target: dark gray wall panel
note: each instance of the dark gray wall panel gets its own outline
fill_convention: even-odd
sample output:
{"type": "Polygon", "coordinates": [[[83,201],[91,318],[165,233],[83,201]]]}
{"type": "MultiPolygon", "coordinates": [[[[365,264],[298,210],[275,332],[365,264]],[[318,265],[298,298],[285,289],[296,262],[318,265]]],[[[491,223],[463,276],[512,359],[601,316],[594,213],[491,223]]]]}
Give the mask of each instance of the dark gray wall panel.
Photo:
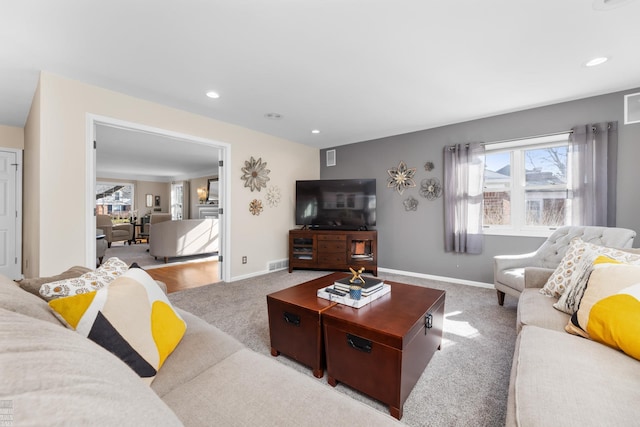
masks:
{"type": "Polygon", "coordinates": [[[484,252],[480,255],[459,255],[444,252],[443,229],[443,198],[431,202],[419,195],[418,188],[421,180],[428,177],[443,179],[443,148],[447,145],[477,141],[487,142],[540,135],[568,130],[579,124],[617,120],[619,124],[617,226],[634,229],[640,234],[640,124],[624,125],[623,95],[640,91],[636,89],[502,115],[411,133],[336,147],[336,166],[326,167],[326,149],[320,152],[321,179],[354,178],[377,178],[377,225],[379,244],[379,267],[491,283],[493,282],[492,257],[498,254],[515,254],[534,251],[544,239],[529,237],[486,236],[484,252]],[[402,159],[408,166],[417,168],[415,179],[418,187],[405,190],[403,196],[386,187],[387,169],[397,166],[402,159]],[[418,211],[406,212],[402,203],[410,195],[419,201],[418,211]],[[425,171],[424,163],[432,160],[436,168],[430,172],[425,171]]]}

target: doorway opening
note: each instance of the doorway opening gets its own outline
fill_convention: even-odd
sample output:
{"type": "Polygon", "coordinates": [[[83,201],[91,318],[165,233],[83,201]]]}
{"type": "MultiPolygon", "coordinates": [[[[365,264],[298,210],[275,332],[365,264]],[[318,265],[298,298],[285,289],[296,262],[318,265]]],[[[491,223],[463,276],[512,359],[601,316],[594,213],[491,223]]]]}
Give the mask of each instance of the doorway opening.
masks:
{"type": "MultiPolygon", "coordinates": [[[[197,219],[199,210],[197,190],[201,181],[205,183],[215,175],[220,184],[218,194],[217,206],[224,207],[224,215],[217,216],[217,232],[219,265],[215,270],[218,277],[212,277],[210,282],[223,281],[230,276],[230,263],[224,262],[224,255],[230,252],[230,212],[226,204],[229,192],[229,171],[224,166],[230,157],[230,146],[226,143],[96,115],[87,115],[87,163],[88,167],[87,180],[87,266],[94,265],[96,258],[96,206],[95,202],[96,178],[136,182],[142,189],[136,189],[131,218],[140,218],[162,213],[177,214],[175,219],[197,219]],[[189,162],[190,156],[199,160],[187,168],[191,172],[178,168],[179,164],[189,162]],[[182,202],[179,210],[175,186],[179,183],[182,202]],[[110,139],[118,141],[101,146],[108,134],[118,136],[110,139]],[[209,169],[202,171],[202,158],[208,162],[209,169]],[[146,201],[149,196],[153,196],[153,206],[148,207],[146,201]]],[[[181,263],[181,258],[175,258],[176,263],[181,263]]],[[[143,225],[137,225],[143,234],[143,225]]],[[[136,224],[143,222],[137,219],[136,224]]]]}

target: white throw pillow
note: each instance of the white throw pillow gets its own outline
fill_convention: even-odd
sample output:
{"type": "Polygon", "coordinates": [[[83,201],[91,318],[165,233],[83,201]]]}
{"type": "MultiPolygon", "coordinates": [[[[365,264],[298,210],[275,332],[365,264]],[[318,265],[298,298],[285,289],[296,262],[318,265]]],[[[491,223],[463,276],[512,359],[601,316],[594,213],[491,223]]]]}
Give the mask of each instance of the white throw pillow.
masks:
{"type": "Polygon", "coordinates": [[[39,293],[45,300],[49,301],[55,298],[91,292],[99,289],[107,285],[128,270],[128,265],[123,261],[116,257],[112,257],[102,264],[97,270],[88,272],[76,278],[66,279],[44,284],[40,288],[39,293]]]}

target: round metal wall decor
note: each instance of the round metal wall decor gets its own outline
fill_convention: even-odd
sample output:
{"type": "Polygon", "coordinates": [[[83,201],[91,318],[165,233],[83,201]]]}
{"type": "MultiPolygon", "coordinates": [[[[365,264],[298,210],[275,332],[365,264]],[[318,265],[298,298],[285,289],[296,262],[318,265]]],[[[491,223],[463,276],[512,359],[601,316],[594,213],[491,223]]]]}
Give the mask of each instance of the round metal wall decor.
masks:
{"type": "Polygon", "coordinates": [[[421,196],[426,198],[429,200],[434,200],[440,197],[442,193],[442,186],[438,178],[426,178],[421,181],[420,194],[421,196]]]}
{"type": "Polygon", "coordinates": [[[277,207],[280,202],[281,197],[280,190],[278,186],[272,185],[267,189],[266,200],[267,204],[271,207],[277,207]]]}
{"type": "Polygon", "coordinates": [[[434,168],[435,167],[433,162],[429,161],[427,161],[424,166],[424,167],[426,171],[432,171],[434,168]]]}
{"type": "Polygon", "coordinates": [[[404,200],[403,203],[404,206],[406,211],[417,211],[419,201],[412,196],[410,196],[410,197],[404,200]]]}
{"type": "Polygon", "coordinates": [[[407,168],[406,163],[401,160],[397,168],[392,168],[387,171],[389,176],[387,180],[387,187],[396,189],[401,195],[406,188],[416,187],[416,184],[413,178],[416,172],[416,168],[407,168]]]}
{"type": "Polygon", "coordinates": [[[254,200],[250,202],[249,209],[252,215],[256,216],[260,214],[263,210],[262,201],[260,200],[254,199],[254,200]]]}
{"type": "Polygon", "coordinates": [[[270,172],[270,169],[266,169],[267,163],[262,161],[261,158],[255,160],[252,156],[249,161],[245,161],[245,166],[241,169],[243,173],[242,178],[245,182],[244,187],[249,187],[252,191],[256,190],[261,192],[261,188],[266,188],[266,183],[271,179],[267,176],[270,172]]]}

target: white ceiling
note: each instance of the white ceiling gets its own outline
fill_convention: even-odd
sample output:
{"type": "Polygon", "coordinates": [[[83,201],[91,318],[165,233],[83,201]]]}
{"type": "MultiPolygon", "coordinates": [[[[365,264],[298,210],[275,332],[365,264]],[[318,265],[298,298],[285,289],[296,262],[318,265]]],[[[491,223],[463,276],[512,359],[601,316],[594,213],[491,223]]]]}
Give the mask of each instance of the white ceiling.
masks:
{"type": "Polygon", "coordinates": [[[315,0],[110,0],[24,0],[3,2],[0,12],[0,124],[23,127],[41,70],[321,148],[356,142],[566,101],[640,86],[640,24],[640,0],[595,0],[315,0]],[[602,54],[612,59],[600,67],[584,68],[585,61],[602,54]],[[222,96],[215,100],[204,97],[207,90],[215,90],[222,96]],[[265,113],[281,113],[283,120],[268,120],[265,113]],[[608,10],[595,10],[608,5],[608,10]]]}
{"type": "Polygon", "coordinates": [[[207,176],[218,175],[219,149],[214,147],[197,142],[160,135],[142,131],[104,125],[96,125],[96,177],[104,178],[130,179],[163,182],[207,176]]]}

